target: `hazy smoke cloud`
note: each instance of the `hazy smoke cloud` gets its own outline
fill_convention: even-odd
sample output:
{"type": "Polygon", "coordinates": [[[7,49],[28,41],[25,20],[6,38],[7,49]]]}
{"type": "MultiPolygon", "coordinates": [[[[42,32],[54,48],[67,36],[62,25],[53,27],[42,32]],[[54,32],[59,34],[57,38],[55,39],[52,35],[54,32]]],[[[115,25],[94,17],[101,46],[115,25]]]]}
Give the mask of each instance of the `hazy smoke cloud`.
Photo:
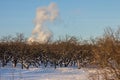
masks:
{"type": "Polygon", "coordinates": [[[35,28],[33,29],[31,37],[27,40],[32,42],[36,41],[35,42],[45,43],[50,40],[50,39],[53,35],[51,31],[46,28],[45,25],[46,21],[52,22],[57,18],[58,14],[58,9],[56,4],[55,3],[51,3],[50,5],[46,7],[42,7],[38,8],[36,12],[35,23],[35,28]]]}

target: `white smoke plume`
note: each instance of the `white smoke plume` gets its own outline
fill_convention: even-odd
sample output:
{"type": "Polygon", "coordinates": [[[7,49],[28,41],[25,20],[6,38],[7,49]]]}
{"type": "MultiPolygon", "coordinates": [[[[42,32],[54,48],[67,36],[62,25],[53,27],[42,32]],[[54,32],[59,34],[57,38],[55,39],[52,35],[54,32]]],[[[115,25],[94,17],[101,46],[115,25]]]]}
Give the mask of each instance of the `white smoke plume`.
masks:
{"type": "Polygon", "coordinates": [[[47,21],[52,22],[58,17],[58,9],[56,4],[55,3],[51,3],[50,5],[46,7],[42,7],[38,8],[36,12],[35,23],[35,28],[33,29],[31,37],[27,40],[30,42],[34,42],[45,43],[49,41],[53,35],[52,32],[45,27],[45,24],[47,21]]]}

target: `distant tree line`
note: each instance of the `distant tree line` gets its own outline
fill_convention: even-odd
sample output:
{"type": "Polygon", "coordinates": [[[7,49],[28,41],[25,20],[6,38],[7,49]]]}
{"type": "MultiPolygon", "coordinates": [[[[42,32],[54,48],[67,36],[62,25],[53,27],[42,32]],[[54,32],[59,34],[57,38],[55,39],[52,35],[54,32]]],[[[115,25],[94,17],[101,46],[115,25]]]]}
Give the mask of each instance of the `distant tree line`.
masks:
{"type": "MultiPolygon", "coordinates": [[[[104,33],[103,36],[96,38],[90,38],[90,40],[79,40],[75,37],[74,36],[70,37],[67,36],[63,39],[58,40],[53,42],[50,42],[42,44],[35,42],[28,43],[26,38],[25,38],[23,34],[16,34],[16,36],[14,37],[10,36],[2,37],[0,40],[0,58],[1,66],[4,67],[9,63],[11,62],[13,66],[14,67],[15,67],[19,64],[21,64],[21,69],[25,68],[29,69],[30,66],[41,67],[39,66],[50,67],[55,67],[53,68],[61,67],[76,66],[80,69],[81,67],[85,67],[88,65],[95,65],[99,67],[110,67],[116,71],[120,70],[120,28],[118,28],[115,32],[114,30],[110,28],[106,28],[104,33]]],[[[116,72],[117,76],[120,76],[120,74],[117,73],[119,72],[116,72]]]]}

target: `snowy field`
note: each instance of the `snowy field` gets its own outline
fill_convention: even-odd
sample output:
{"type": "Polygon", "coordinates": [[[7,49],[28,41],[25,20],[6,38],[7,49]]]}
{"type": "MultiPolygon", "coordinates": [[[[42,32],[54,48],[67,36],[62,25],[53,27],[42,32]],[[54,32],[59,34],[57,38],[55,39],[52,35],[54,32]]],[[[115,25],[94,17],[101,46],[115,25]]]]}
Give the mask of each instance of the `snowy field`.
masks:
{"type": "MultiPolygon", "coordinates": [[[[1,68],[0,71],[0,80],[107,80],[102,78],[106,78],[105,74],[100,74],[103,73],[104,73],[104,71],[103,69],[89,68],[85,68],[77,69],[76,67],[72,68],[74,67],[64,68],[66,67],[62,68],[56,68],[58,69],[50,68],[33,68],[27,69],[13,68],[9,68],[5,67],[7,68],[1,68]],[[99,77],[98,75],[99,72],[99,77]]],[[[115,80],[112,75],[108,74],[110,80],[115,80]]],[[[108,71],[109,73],[108,69],[107,71],[105,71],[106,73],[108,71]]]]}
{"type": "Polygon", "coordinates": [[[88,77],[90,70],[89,70],[82,68],[84,69],[69,68],[56,68],[58,69],[50,68],[51,69],[47,68],[43,68],[45,69],[41,68],[32,68],[28,70],[24,69],[23,70],[21,69],[14,68],[16,69],[10,68],[1,68],[0,71],[0,80],[88,80],[88,77]]]}

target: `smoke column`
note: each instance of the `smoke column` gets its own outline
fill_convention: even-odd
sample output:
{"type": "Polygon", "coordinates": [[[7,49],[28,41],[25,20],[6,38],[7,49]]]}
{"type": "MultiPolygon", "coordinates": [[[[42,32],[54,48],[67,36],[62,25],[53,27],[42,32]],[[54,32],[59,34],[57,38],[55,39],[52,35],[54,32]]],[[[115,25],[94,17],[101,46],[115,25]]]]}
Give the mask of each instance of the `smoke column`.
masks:
{"type": "Polygon", "coordinates": [[[41,7],[37,9],[36,13],[35,22],[34,20],[35,24],[35,28],[33,29],[31,37],[29,37],[28,41],[30,42],[34,42],[45,43],[49,41],[53,35],[51,31],[50,30],[46,28],[45,24],[47,21],[51,22],[55,21],[55,20],[58,16],[58,9],[56,4],[55,3],[51,3],[49,6],[45,7],[41,7]]]}

